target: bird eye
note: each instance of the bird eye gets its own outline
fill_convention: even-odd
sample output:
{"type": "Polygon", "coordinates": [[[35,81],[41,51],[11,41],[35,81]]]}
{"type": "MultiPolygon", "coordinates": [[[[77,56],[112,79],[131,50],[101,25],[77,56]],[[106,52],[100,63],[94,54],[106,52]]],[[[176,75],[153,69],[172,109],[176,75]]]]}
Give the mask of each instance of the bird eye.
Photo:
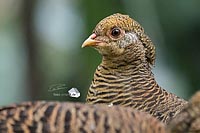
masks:
{"type": "Polygon", "coordinates": [[[117,37],[121,34],[121,30],[118,28],[114,28],[111,30],[111,34],[113,37],[117,37]]]}

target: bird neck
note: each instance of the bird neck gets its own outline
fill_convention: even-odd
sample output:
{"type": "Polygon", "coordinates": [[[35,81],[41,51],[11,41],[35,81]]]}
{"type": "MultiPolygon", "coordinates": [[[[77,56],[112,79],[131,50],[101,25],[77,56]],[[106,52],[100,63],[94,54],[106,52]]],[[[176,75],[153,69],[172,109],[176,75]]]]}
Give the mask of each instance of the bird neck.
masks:
{"type": "Polygon", "coordinates": [[[131,62],[133,63],[128,63],[124,61],[119,62],[119,60],[108,60],[107,58],[103,58],[101,63],[97,68],[94,74],[94,77],[91,85],[89,91],[93,90],[93,94],[95,90],[96,91],[99,92],[111,89],[114,87],[115,88],[123,89],[125,92],[127,88],[129,91],[131,87],[132,89],[136,88],[138,89],[145,90],[149,88],[147,87],[155,88],[153,87],[160,88],[154,78],[154,76],[152,72],[151,73],[151,68],[148,63],[142,63],[142,61],[138,60],[131,62]],[[124,86],[128,86],[130,87],[125,87],[124,89],[124,86]]]}
{"type": "Polygon", "coordinates": [[[144,72],[143,74],[151,75],[152,77],[151,67],[149,63],[145,61],[138,59],[134,59],[132,58],[124,60],[124,57],[120,58],[122,57],[113,57],[111,58],[103,56],[103,58],[101,64],[98,66],[104,66],[110,70],[119,71],[121,72],[119,73],[127,72],[123,70],[129,70],[131,71],[130,75],[135,74],[140,74],[138,75],[142,74],[139,72],[143,71],[144,72]],[[137,72],[139,73],[136,73],[137,72]]]}
{"type": "MultiPolygon", "coordinates": [[[[103,58],[101,63],[97,68],[91,85],[88,91],[86,102],[91,104],[104,103],[108,103],[106,104],[113,103],[114,105],[119,104],[123,104],[124,102],[123,100],[119,101],[117,100],[119,96],[126,97],[130,100],[132,99],[133,95],[132,93],[135,92],[142,91],[140,92],[145,93],[146,91],[150,91],[153,88],[159,88],[158,84],[157,84],[151,71],[150,67],[147,63],[145,64],[138,60],[127,64],[124,62],[119,63],[114,60],[107,60],[107,58],[103,58]],[[117,103],[117,101],[119,102],[121,103],[117,103]]],[[[137,94],[134,95],[137,97],[137,94]]]]}

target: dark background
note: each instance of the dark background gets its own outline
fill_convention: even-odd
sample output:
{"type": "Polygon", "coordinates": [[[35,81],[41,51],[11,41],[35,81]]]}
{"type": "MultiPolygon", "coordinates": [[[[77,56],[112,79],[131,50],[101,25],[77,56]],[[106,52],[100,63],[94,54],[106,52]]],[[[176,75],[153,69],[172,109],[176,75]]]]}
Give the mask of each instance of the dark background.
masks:
{"type": "Polygon", "coordinates": [[[129,15],[141,24],[156,46],[157,54],[156,66],[153,69],[156,79],[161,86],[169,91],[177,94],[177,95],[187,99],[196,91],[200,89],[200,51],[200,17],[199,0],[170,0],[166,1],[154,0],[149,1],[141,0],[133,0],[129,1],[125,0],[61,0],[1,0],[0,3],[0,105],[5,105],[17,102],[35,100],[84,101],[86,94],[94,73],[95,69],[101,60],[101,56],[92,48],[81,49],[81,44],[91,33],[96,24],[103,18],[114,13],[118,12],[129,15]],[[77,99],[66,96],[54,96],[48,90],[50,85],[65,83],[67,89],[63,89],[61,93],[66,93],[70,88],[75,87],[81,92],[81,97],[77,99]]]}

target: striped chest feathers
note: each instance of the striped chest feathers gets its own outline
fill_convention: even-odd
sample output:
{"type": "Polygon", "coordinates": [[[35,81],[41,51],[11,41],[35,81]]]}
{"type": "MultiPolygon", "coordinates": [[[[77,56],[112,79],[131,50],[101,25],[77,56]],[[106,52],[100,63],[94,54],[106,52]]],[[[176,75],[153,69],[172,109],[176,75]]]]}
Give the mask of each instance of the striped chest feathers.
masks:
{"type": "Polygon", "coordinates": [[[95,72],[93,80],[88,92],[87,101],[89,103],[93,103],[91,104],[98,103],[117,104],[121,104],[123,105],[129,103],[129,104],[133,102],[131,102],[134,98],[138,98],[141,100],[145,97],[141,96],[146,93],[152,89],[156,84],[154,81],[154,79],[149,72],[145,72],[148,70],[142,69],[137,68],[139,67],[129,66],[123,67],[123,69],[116,68],[109,68],[102,65],[99,65],[95,72]],[[151,81],[153,82],[148,82],[151,81]]]}

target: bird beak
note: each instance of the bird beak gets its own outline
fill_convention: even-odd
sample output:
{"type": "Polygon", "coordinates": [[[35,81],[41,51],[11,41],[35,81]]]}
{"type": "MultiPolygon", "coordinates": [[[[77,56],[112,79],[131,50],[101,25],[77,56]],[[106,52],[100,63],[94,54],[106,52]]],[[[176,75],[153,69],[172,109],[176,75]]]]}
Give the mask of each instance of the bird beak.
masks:
{"type": "Polygon", "coordinates": [[[96,38],[96,34],[94,33],[91,35],[83,42],[82,47],[83,48],[89,46],[93,46],[98,45],[96,44],[101,42],[102,41],[94,40],[96,38]]]}

